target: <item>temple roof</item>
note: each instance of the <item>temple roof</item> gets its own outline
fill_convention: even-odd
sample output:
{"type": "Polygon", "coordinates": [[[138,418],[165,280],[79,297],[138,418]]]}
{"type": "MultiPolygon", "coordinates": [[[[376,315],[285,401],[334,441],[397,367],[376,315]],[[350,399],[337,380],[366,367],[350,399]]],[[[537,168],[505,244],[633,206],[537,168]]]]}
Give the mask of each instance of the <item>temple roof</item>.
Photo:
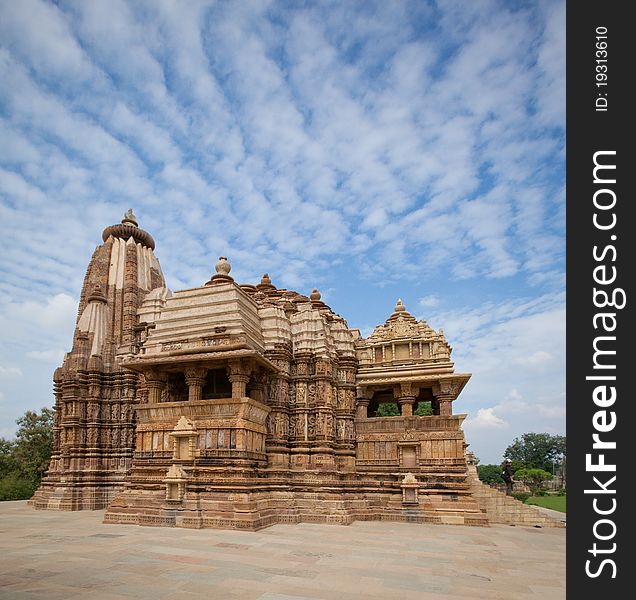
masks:
{"type": "Polygon", "coordinates": [[[417,339],[434,340],[445,343],[447,342],[441,329],[437,332],[424,321],[419,321],[409,313],[401,299],[398,299],[393,312],[383,325],[378,325],[373,332],[367,339],[369,343],[387,341],[395,339],[417,339]]]}

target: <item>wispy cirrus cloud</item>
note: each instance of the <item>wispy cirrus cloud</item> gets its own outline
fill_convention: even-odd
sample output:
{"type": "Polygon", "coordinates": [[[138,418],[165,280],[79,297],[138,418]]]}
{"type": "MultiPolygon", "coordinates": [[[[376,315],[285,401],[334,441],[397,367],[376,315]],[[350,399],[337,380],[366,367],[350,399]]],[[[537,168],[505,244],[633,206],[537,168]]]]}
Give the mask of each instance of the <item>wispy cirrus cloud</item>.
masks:
{"type": "Polygon", "coordinates": [[[157,241],[157,251],[171,288],[199,285],[208,278],[219,253],[230,256],[238,280],[254,280],[267,270],[278,284],[306,291],[315,285],[334,286],[333,299],[353,324],[376,323],[384,319],[378,287],[412,299],[442,297],[447,281],[474,283],[482,306],[498,289],[505,298],[540,296],[563,289],[564,233],[564,7],[562,2],[512,6],[502,1],[321,3],[243,2],[238,3],[99,0],[89,2],[0,1],[0,218],[2,223],[0,291],[15,302],[47,302],[61,293],[76,298],[87,261],[102,229],[131,205],[157,241]],[[368,299],[361,304],[353,290],[368,299]]]}

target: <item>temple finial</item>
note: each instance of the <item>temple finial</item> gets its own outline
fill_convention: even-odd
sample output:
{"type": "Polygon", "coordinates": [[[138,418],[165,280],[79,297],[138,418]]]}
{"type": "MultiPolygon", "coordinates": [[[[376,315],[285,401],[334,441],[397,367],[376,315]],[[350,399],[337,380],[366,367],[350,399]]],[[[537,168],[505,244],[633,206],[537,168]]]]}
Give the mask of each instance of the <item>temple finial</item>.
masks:
{"type": "Polygon", "coordinates": [[[138,227],[138,223],[136,218],[133,212],[132,208],[129,208],[124,215],[122,222],[124,224],[130,224],[135,226],[138,227]]]}
{"type": "Polygon", "coordinates": [[[231,272],[231,264],[227,261],[227,257],[223,256],[220,256],[218,261],[215,266],[215,269],[218,274],[227,275],[231,272]]]}
{"type": "Polygon", "coordinates": [[[226,257],[221,255],[215,265],[216,274],[212,276],[210,280],[204,284],[209,285],[231,282],[235,281],[229,274],[231,270],[231,266],[226,257]]]}
{"type": "Polygon", "coordinates": [[[399,297],[395,306],[394,312],[406,312],[406,308],[401,299],[399,297]]]}
{"type": "Polygon", "coordinates": [[[106,227],[102,233],[102,239],[105,243],[111,237],[126,240],[132,239],[137,243],[154,250],[155,246],[154,240],[148,232],[140,228],[132,209],[128,209],[125,213],[120,223],[106,227]]]}

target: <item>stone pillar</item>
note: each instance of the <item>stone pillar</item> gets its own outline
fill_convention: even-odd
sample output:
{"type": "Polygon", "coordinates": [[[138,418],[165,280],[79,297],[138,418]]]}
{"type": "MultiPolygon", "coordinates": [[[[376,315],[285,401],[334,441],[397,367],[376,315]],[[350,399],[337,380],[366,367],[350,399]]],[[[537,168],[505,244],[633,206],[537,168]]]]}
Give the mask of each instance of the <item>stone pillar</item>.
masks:
{"type": "MultiPolygon", "coordinates": [[[[99,416],[100,408],[102,404],[102,381],[103,365],[101,359],[96,356],[92,356],[88,362],[88,376],[87,397],[67,406],[68,411],[65,416],[77,418],[84,414],[87,421],[94,423],[99,422],[109,427],[110,413],[107,403],[105,406],[105,415],[99,416]]],[[[75,429],[73,437],[75,443],[86,446],[87,431],[81,432],[75,429]]],[[[97,468],[97,464],[89,462],[81,468],[88,470],[97,468]]]]}
{"type": "Polygon", "coordinates": [[[439,416],[448,416],[452,415],[452,403],[457,396],[459,389],[459,384],[452,381],[441,381],[433,386],[433,394],[434,394],[439,416]]]}
{"type": "Polygon", "coordinates": [[[188,401],[192,402],[201,400],[202,396],[202,389],[205,382],[206,376],[208,369],[203,367],[188,367],[184,372],[186,384],[188,385],[188,401]]]}
{"type": "Polygon", "coordinates": [[[148,390],[148,403],[155,404],[161,402],[161,395],[166,383],[166,379],[165,374],[150,370],[145,372],[146,387],[148,390]]]}
{"type": "Polygon", "coordinates": [[[235,359],[230,361],[229,361],[227,370],[228,374],[228,378],[232,385],[232,398],[241,398],[246,397],[247,393],[246,388],[250,378],[251,369],[249,364],[239,359],[235,359]]]}
{"type": "Polygon", "coordinates": [[[402,416],[413,416],[413,409],[418,389],[417,387],[410,383],[401,383],[399,387],[399,404],[402,416]]]}
{"type": "Polygon", "coordinates": [[[358,386],[356,389],[357,396],[356,411],[356,418],[368,418],[368,407],[370,403],[371,399],[373,395],[373,391],[368,388],[358,386]]]}
{"type": "Polygon", "coordinates": [[[253,372],[250,382],[250,397],[259,402],[266,403],[265,393],[266,381],[266,372],[261,368],[260,368],[253,372]]]}
{"type": "Polygon", "coordinates": [[[455,399],[451,396],[443,395],[438,398],[439,404],[439,416],[448,416],[452,415],[452,401],[455,399]]]}

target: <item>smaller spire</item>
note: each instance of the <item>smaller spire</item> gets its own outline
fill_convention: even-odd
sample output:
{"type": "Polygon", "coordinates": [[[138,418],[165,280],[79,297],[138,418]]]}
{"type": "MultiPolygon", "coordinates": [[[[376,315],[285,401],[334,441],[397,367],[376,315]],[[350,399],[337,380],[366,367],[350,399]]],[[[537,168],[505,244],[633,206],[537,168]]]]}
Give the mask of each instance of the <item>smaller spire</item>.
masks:
{"type": "Polygon", "coordinates": [[[260,283],[256,287],[260,290],[275,290],[276,288],[272,283],[268,273],[264,273],[260,283]]]}
{"type": "Polygon", "coordinates": [[[394,308],[394,311],[388,319],[387,323],[398,320],[405,320],[415,322],[416,320],[407,310],[401,298],[398,299],[394,308]]]}
{"type": "Polygon", "coordinates": [[[132,208],[129,208],[125,214],[122,220],[122,224],[130,224],[136,227],[138,227],[138,223],[136,217],[133,212],[132,208]]]}
{"type": "Polygon", "coordinates": [[[99,302],[106,303],[107,299],[104,293],[100,284],[96,283],[93,287],[93,289],[91,293],[86,300],[89,302],[99,302]]]}

